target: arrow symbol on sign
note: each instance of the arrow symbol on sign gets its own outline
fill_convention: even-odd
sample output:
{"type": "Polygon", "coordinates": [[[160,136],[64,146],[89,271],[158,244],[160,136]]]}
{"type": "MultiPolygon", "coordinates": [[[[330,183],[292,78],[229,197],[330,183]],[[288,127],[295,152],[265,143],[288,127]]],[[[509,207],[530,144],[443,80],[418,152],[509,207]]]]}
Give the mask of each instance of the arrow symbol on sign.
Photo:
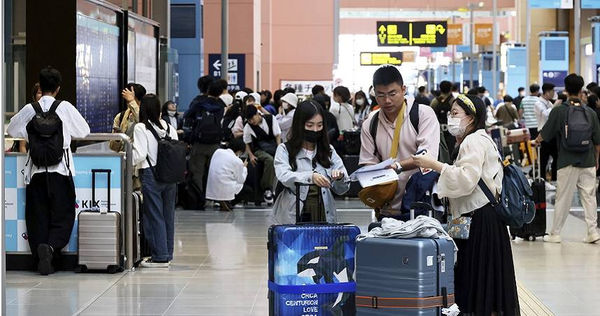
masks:
{"type": "Polygon", "coordinates": [[[221,64],[220,60],[216,60],[213,64],[213,66],[216,70],[220,70],[221,66],[221,64]]]}
{"type": "Polygon", "coordinates": [[[444,25],[437,25],[437,29],[439,33],[443,35],[445,32],[446,31],[444,27],[442,26],[444,25]]]}
{"type": "Polygon", "coordinates": [[[383,25],[381,25],[379,29],[378,28],[379,34],[378,36],[381,44],[384,44],[387,36],[386,33],[386,27],[383,25]]]}

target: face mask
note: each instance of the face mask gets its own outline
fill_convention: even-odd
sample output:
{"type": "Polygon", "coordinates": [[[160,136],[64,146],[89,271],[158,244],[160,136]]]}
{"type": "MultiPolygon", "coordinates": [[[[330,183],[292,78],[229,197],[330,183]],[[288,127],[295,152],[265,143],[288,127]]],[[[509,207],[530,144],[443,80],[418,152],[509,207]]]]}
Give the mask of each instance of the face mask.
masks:
{"type": "Polygon", "coordinates": [[[305,130],[304,136],[304,140],[310,143],[316,143],[321,138],[322,134],[322,130],[320,131],[305,130]]]}
{"type": "Polygon", "coordinates": [[[463,136],[466,130],[466,126],[463,126],[462,123],[463,119],[462,118],[448,117],[448,122],[447,124],[449,133],[454,136],[463,136]]]}
{"type": "Polygon", "coordinates": [[[363,106],[365,104],[365,100],[363,99],[358,99],[357,98],[356,103],[358,106],[363,106]]]}
{"type": "Polygon", "coordinates": [[[167,111],[169,116],[175,116],[177,113],[177,111],[169,111],[171,110],[167,111]]]}
{"type": "Polygon", "coordinates": [[[288,110],[289,108],[289,104],[285,102],[282,102],[282,106],[284,110],[288,110]]]}

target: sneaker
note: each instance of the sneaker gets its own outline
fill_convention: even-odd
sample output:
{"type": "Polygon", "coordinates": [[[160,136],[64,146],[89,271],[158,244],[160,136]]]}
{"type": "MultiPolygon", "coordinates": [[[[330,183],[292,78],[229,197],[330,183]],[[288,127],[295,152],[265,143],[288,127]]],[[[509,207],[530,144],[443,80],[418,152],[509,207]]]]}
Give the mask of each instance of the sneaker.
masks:
{"type": "Polygon", "coordinates": [[[584,240],[585,243],[589,243],[592,244],[598,242],[600,239],[600,234],[596,232],[596,233],[589,235],[588,233],[588,235],[584,240]]]}
{"type": "Polygon", "coordinates": [[[147,259],[149,260],[142,261],[140,264],[141,267],[148,268],[168,268],[169,266],[169,262],[167,261],[154,261],[151,259],[147,259]]]}
{"type": "Polygon", "coordinates": [[[229,202],[225,201],[221,201],[220,203],[219,201],[220,207],[220,211],[231,212],[233,211],[233,207],[231,206],[229,202]]]}
{"type": "Polygon", "coordinates": [[[266,190],[264,193],[264,201],[268,204],[272,204],[273,202],[273,192],[270,190],[266,190]]]}
{"type": "Polygon", "coordinates": [[[546,181],[545,184],[545,190],[548,191],[556,191],[556,187],[549,182],[546,181]]]}
{"type": "Polygon", "coordinates": [[[561,243],[562,239],[561,239],[560,235],[554,235],[550,234],[543,237],[544,242],[555,243],[561,243]]]}
{"type": "Polygon", "coordinates": [[[38,270],[41,275],[48,275],[54,273],[54,269],[52,265],[53,253],[52,247],[47,244],[39,244],[37,250],[38,255],[39,259],[38,266],[38,270]]]}

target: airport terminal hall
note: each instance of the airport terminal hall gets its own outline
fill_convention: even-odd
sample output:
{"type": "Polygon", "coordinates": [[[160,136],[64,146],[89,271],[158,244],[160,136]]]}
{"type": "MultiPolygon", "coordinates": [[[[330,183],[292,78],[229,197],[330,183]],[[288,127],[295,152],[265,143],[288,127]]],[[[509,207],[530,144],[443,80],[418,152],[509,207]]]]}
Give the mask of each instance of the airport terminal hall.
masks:
{"type": "Polygon", "coordinates": [[[255,316],[600,316],[600,0],[0,0],[0,104],[3,152],[0,177],[0,316],[176,315],[255,316]]]}

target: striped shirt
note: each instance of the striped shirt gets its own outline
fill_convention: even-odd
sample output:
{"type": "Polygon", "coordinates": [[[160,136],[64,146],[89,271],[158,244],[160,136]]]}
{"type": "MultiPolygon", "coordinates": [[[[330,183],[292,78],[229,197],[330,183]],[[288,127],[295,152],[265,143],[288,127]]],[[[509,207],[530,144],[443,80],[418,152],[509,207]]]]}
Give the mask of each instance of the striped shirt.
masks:
{"type": "Polygon", "coordinates": [[[539,97],[530,95],[524,98],[521,102],[521,107],[523,110],[523,119],[526,127],[530,129],[537,129],[538,125],[538,122],[535,111],[536,105],[538,103],[542,103],[539,97]]]}

